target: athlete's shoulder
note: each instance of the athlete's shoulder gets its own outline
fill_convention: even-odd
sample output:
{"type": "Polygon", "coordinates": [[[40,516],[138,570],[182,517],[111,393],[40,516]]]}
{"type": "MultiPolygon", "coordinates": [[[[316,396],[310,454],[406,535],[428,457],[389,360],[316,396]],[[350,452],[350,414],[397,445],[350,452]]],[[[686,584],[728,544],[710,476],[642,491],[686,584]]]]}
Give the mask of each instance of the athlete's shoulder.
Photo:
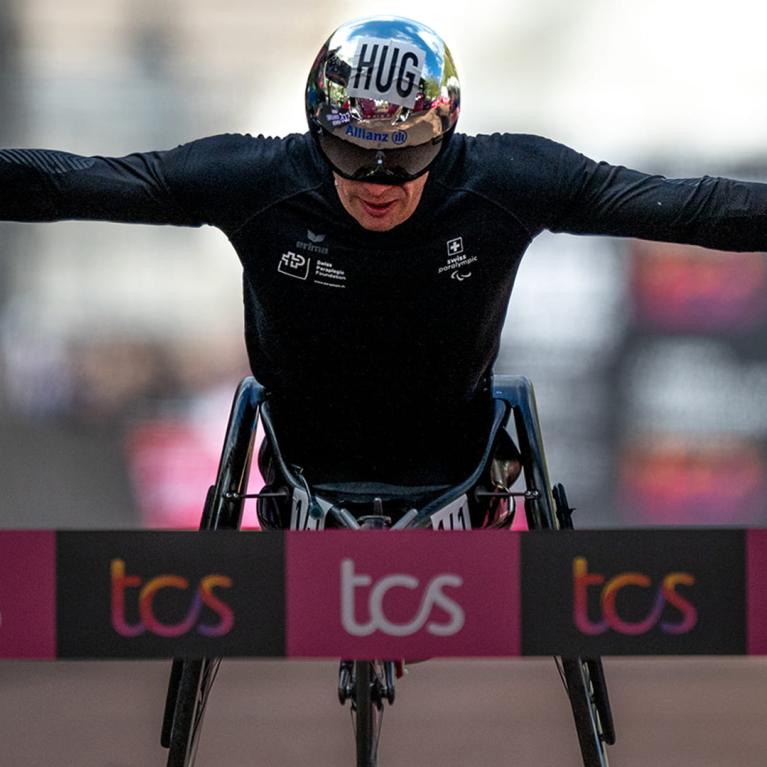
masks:
{"type": "Polygon", "coordinates": [[[322,167],[309,134],[292,134],[281,138],[235,134],[222,134],[194,140],[164,154],[164,167],[168,186],[191,208],[213,210],[218,214],[214,223],[236,225],[239,214],[251,215],[254,210],[269,205],[272,201],[285,198],[322,185],[322,167]]]}
{"type": "Polygon", "coordinates": [[[190,175],[197,173],[207,176],[212,173],[219,181],[227,179],[251,179],[259,177],[265,180],[290,182],[297,184],[316,182],[319,175],[318,164],[313,151],[311,138],[306,134],[293,134],[279,138],[275,137],[253,136],[249,134],[223,134],[199,139],[180,146],[168,153],[170,159],[175,159],[178,169],[190,175]],[[278,168],[281,173],[273,173],[278,168]]]}
{"type": "Polygon", "coordinates": [[[548,224],[551,214],[567,204],[567,188],[582,170],[583,157],[563,144],[538,135],[513,133],[495,133],[473,136],[458,134],[454,135],[444,157],[445,161],[439,171],[439,180],[447,190],[477,195],[496,207],[523,221],[531,232],[548,224]]]}
{"type": "Polygon", "coordinates": [[[515,184],[526,178],[541,177],[556,173],[570,150],[562,144],[539,135],[515,133],[495,133],[474,135],[456,134],[452,139],[449,153],[452,158],[452,175],[464,183],[479,182],[490,179],[513,179],[515,184]]]}

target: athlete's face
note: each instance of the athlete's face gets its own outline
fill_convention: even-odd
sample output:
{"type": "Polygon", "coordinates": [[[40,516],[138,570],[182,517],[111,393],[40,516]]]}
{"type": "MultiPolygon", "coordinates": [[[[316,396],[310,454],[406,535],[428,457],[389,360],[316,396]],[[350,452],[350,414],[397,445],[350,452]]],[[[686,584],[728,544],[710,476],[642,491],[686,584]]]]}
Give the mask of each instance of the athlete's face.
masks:
{"type": "Polygon", "coordinates": [[[414,213],[420,201],[428,175],[428,172],[414,180],[400,185],[388,185],[348,180],[334,173],[337,192],[344,208],[363,228],[372,231],[387,231],[403,223],[414,213]]]}

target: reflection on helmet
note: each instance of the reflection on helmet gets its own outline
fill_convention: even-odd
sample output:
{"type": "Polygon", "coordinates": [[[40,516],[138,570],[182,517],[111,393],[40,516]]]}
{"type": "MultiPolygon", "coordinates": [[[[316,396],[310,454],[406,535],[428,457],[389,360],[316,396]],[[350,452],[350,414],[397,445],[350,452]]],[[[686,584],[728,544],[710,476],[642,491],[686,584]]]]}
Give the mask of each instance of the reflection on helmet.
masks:
{"type": "MultiPolygon", "coordinates": [[[[434,31],[415,21],[397,17],[381,17],[356,21],[343,25],[333,33],[317,55],[309,75],[306,92],[306,109],[310,130],[315,137],[332,138],[329,142],[320,141],[320,147],[334,169],[349,177],[367,177],[381,167],[380,157],[375,161],[376,152],[398,150],[398,173],[404,178],[418,175],[427,169],[401,160],[410,147],[419,147],[419,164],[428,159],[427,167],[438,155],[443,140],[454,129],[460,110],[460,87],[453,60],[444,42],[434,31]],[[340,157],[339,148],[350,144],[364,150],[372,150],[373,160],[368,168],[353,166],[349,158],[340,157]],[[434,151],[424,152],[424,145],[432,146],[434,151]]],[[[362,156],[356,151],[354,163],[362,156]]]]}

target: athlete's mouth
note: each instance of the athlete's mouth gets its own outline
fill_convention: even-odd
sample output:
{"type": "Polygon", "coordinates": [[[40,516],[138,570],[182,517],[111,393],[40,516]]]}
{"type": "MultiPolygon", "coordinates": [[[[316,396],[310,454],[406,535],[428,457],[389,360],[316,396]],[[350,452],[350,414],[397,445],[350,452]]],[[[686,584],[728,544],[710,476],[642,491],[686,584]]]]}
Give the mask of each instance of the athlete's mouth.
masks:
{"type": "Polygon", "coordinates": [[[369,202],[363,199],[359,199],[365,209],[370,215],[377,216],[382,216],[389,212],[396,203],[396,200],[381,203],[379,202],[369,202]]]}

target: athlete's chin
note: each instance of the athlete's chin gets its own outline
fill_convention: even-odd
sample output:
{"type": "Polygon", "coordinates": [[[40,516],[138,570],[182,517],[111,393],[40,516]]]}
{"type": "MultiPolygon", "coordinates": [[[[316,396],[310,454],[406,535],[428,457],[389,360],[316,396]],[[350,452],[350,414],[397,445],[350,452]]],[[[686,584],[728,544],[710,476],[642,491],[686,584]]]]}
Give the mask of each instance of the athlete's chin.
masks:
{"type": "Polygon", "coordinates": [[[401,223],[399,220],[392,220],[368,217],[361,217],[357,219],[359,224],[365,229],[369,231],[375,231],[380,232],[389,231],[401,223]]]}
{"type": "Polygon", "coordinates": [[[356,212],[355,217],[360,226],[369,231],[376,231],[381,232],[390,230],[402,223],[407,217],[402,215],[401,212],[396,210],[388,211],[383,215],[372,215],[361,207],[356,212]]]}

